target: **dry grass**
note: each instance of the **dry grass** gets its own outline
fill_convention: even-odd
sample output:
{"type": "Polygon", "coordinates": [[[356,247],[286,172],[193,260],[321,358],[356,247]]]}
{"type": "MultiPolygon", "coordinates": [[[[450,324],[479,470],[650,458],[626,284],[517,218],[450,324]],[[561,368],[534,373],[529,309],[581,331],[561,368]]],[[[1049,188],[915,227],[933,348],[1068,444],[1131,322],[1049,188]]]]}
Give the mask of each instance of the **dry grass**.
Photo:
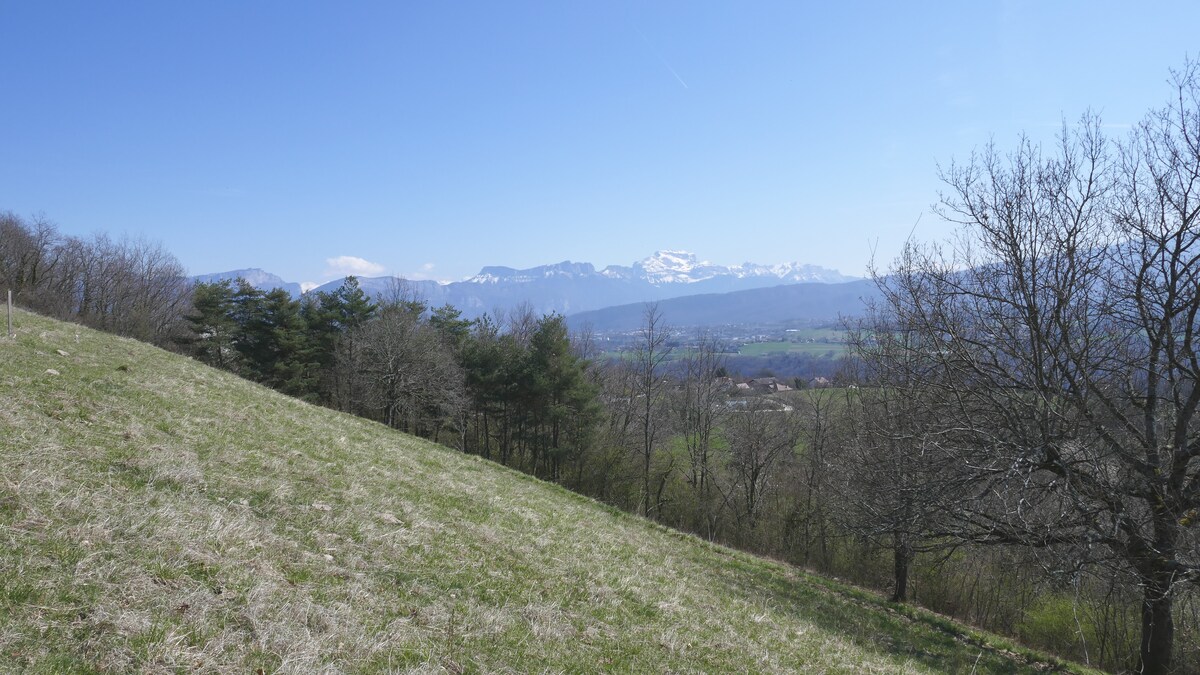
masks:
{"type": "Polygon", "coordinates": [[[390,431],[382,426],[304,404],[154,348],[22,313],[16,338],[0,342],[0,669],[41,672],[392,672],[971,672],[1019,672],[1037,669],[819,583],[795,570],[682,536],[484,461],[390,431]]]}

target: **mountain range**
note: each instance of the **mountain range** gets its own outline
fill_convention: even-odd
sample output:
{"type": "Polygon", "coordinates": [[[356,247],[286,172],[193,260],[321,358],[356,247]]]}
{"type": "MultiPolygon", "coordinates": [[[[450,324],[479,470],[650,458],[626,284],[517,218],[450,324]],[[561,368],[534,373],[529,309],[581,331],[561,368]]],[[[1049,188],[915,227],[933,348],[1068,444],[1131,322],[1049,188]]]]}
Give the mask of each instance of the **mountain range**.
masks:
{"type": "Polygon", "coordinates": [[[570,261],[521,270],[505,267],[487,267],[463,283],[526,283],[551,277],[596,278],[630,282],[640,282],[659,287],[675,284],[735,283],[739,280],[767,280],[772,283],[814,282],[837,283],[855,279],[833,270],[814,265],[794,263],[775,265],[763,265],[751,263],[728,267],[698,260],[695,254],[684,251],[665,250],[656,252],[650,256],[629,266],[610,265],[599,271],[590,263],[574,263],[570,261]]]}
{"type": "MultiPolygon", "coordinates": [[[[867,279],[841,283],[800,283],[715,294],[701,294],[668,299],[658,302],[657,308],[665,323],[675,328],[688,327],[785,323],[789,322],[822,323],[836,322],[842,317],[858,315],[865,309],[865,301],[878,298],[879,293],[875,283],[867,279]]],[[[566,318],[571,329],[588,328],[597,333],[634,331],[643,324],[645,303],[632,303],[572,314],[566,318]]]]}
{"type": "Polygon", "coordinates": [[[302,288],[299,283],[289,282],[274,274],[258,268],[248,268],[218,273],[196,275],[190,278],[196,283],[216,283],[227,280],[234,281],[240,278],[244,280],[252,286],[261,290],[267,291],[277,288],[285,289],[294,298],[299,298],[302,294],[302,288]]]}
{"type": "MultiPolygon", "coordinates": [[[[399,280],[395,277],[359,277],[359,284],[366,293],[376,299],[403,292],[419,297],[432,306],[453,305],[468,319],[526,304],[536,313],[557,312],[566,315],[609,307],[702,294],[718,294],[796,283],[838,284],[858,280],[834,270],[814,265],[794,263],[771,265],[748,263],[728,267],[699,260],[696,255],[685,251],[664,250],[628,266],[611,265],[600,270],[590,263],[563,262],[524,269],[496,266],[485,267],[475,276],[462,281],[447,283],[428,281],[399,280]]],[[[284,288],[297,298],[300,294],[300,284],[287,282],[275,275],[256,268],[196,276],[197,281],[211,282],[241,277],[260,289],[284,288]]],[[[319,292],[336,290],[345,280],[337,278],[312,290],[319,292]]]]}

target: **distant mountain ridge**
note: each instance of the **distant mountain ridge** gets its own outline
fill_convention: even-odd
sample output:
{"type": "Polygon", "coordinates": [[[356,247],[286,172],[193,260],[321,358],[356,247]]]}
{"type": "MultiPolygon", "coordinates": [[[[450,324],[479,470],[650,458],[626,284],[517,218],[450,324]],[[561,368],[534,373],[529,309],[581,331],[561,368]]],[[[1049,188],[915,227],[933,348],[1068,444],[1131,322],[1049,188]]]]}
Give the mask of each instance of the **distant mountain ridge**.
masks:
{"type": "Polygon", "coordinates": [[[740,265],[729,267],[698,260],[696,255],[687,251],[663,250],[629,266],[611,265],[598,272],[591,263],[576,263],[569,261],[522,270],[505,267],[486,267],[466,283],[499,283],[504,281],[522,283],[549,277],[577,278],[598,276],[610,279],[629,281],[642,281],[656,286],[667,284],[689,284],[724,278],[737,279],[769,279],[776,282],[793,283],[808,282],[839,283],[858,279],[834,270],[814,265],[793,262],[779,265],[764,265],[747,262],[740,265]]]}
{"type": "MultiPolygon", "coordinates": [[[[795,322],[825,323],[862,314],[866,308],[866,302],[879,297],[878,287],[871,280],[859,280],[843,283],[797,283],[717,294],[692,295],[662,300],[657,305],[665,324],[678,328],[731,325],[767,324],[795,322]]],[[[568,325],[573,329],[589,328],[598,332],[620,332],[637,330],[643,323],[645,303],[632,303],[576,313],[567,317],[568,325]]]]}
{"type": "MultiPolygon", "coordinates": [[[[538,313],[558,312],[564,315],[618,305],[660,300],[698,294],[722,293],[796,283],[838,284],[858,280],[834,270],[810,264],[793,263],[770,265],[749,263],[728,267],[699,260],[696,255],[686,251],[664,250],[628,266],[611,265],[598,272],[592,263],[566,261],[524,269],[501,266],[486,266],[476,275],[463,281],[449,283],[404,280],[404,288],[433,306],[454,305],[469,319],[493,312],[502,312],[525,303],[538,313]]],[[[194,277],[197,281],[231,279],[244,272],[255,273],[254,278],[246,277],[252,285],[271,284],[299,295],[299,287],[261,270],[253,269],[194,277]]],[[[359,284],[367,294],[375,298],[383,298],[397,291],[397,277],[359,277],[359,284]]],[[[335,291],[345,280],[338,279],[312,289],[319,292],[335,291]]]]}
{"type": "Polygon", "coordinates": [[[252,286],[261,290],[268,291],[278,287],[287,291],[294,298],[299,298],[303,292],[300,283],[288,282],[274,274],[258,268],[247,268],[224,272],[196,275],[190,278],[196,283],[216,283],[226,280],[233,281],[239,278],[243,279],[252,286]]]}

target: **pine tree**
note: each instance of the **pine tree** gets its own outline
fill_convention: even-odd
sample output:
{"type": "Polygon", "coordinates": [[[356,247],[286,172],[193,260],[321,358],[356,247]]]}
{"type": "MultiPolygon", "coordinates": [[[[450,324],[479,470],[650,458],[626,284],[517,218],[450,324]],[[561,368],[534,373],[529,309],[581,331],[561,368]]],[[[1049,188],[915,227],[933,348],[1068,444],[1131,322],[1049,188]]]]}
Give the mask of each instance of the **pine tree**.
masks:
{"type": "Polygon", "coordinates": [[[285,393],[312,400],[316,398],[318,390],[318,365],[315,348],[308,329],[308,325],[301,313],[301,304],[280,288],[264,293],[241,281],[235,297],[236,308],[235,315],[240,329],[236,346],[245,363],[245,373],[248,377],[285,393]]]}
{"type": "Polygon", "coordinates": [[[540,422],[539,436],[540,456],[546,476],[554,481],[560,479],[563,460],[577,457],[585,448],[599,414],[594,387],[585,375],[587,362],[576,355],[572,349],[564,318],[560,315],[552,314],[540,319],[530,342],[528,363],[532,374],[534,418],[540,422]]]}
{"type": "Polygon", "coordinates": [[[212,366],[238,372],[240,360],[236,347],[237,325],[234,314],[235,307],[233,287],[227,279],[216,283],[198,283],[192,289],[192,311],[184,317],[189,333],[178,340],[188,353],[199,360],[212,366]]]}
{"type": "Polygon", "coordinates": [[[321,401],[351,412],[355,411],[354,372],[357,367],[360,349],[356,342],[356,335],[365,324],[376,316],[378,307],[369,300],[355,276],[348,276],[340,287],[332,292],[323,292],[304,303],[302,311],[313,343],[313,358],[319,373],[318,395],[321,401]]]}

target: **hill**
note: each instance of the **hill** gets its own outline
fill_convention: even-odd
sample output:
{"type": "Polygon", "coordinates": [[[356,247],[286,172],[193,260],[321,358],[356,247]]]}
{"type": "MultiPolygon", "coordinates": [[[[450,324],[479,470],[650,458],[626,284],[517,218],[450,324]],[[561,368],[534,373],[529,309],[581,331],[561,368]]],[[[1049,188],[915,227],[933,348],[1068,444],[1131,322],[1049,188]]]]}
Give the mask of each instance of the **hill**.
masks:
{"type": "Polygon", "coordinates": [[[957,672],[1036,672],[1045,667],[982,645],[980,636],[921,612],[897,607],[785,566],[705,543],[619,512],[496,465],[345,415],[314,407],[150,346],[18,312],[16,339],[0,339],[0,670],[46,672],[183,671],[204,672],[368,672],[419,669],[451,671],[957,672]]]}
{"type": "MultiPolygon", "coordinates": [[[[878,292],[873,281],[860,280],[843,283],[800,283],[722,293],[712,293],[660,300],[658,306],[666,323],[675,327],[707,326],[836,321],[839,317],[859,314],[864,310],[863,299],[875,297],[878,292]]],[[[587,326],[603,332],[636,330],[643,321],[644,303],[634,303],[568,315],[568,323],[573,329],[587,326]]]]}

